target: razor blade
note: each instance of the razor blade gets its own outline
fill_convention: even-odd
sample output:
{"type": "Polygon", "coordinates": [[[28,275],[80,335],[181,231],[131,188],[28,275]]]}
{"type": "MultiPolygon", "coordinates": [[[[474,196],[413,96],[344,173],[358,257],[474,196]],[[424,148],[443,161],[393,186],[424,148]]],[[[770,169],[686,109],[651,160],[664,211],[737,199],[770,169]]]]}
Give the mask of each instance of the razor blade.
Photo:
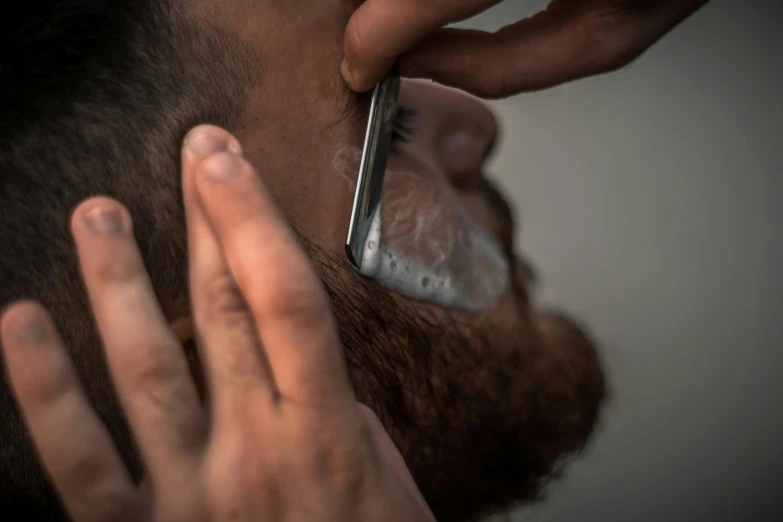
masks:
{"type": "Polygon", "coordinates": [[[386,166],[393,133],[398,104],[400,77],[392,76],[385,79],[374,88],[367,128],[346,243],[346,252],[350,261],[357,269],[361,269],[363,254],[373,218],[380,204],[386,166]]]}

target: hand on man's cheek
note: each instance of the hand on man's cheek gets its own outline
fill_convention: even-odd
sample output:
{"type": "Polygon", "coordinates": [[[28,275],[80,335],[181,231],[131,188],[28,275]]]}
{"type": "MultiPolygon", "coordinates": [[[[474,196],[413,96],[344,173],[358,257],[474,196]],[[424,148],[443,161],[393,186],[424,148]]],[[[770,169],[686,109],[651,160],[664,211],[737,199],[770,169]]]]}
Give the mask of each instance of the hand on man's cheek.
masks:
{"type": "Polygon", "coordinates": [[[200,403],[182,349],[161,311],[133,235],[130,213],[116,201],[94,197],[78,207],[71,222],[87,289],[104,344],[112,377],[145,466],[145,484],[140,490],[132,482],[103,424],[90,406],[47,312],[37,303],[16,304],[4,314],[0,330],[12,385],[42,460],[71,517],[78,522],[113,520],[204,520],[289,518],[296,521],[317,518],[388,522],[434,520],[394,445],[370,409],[357,403],[347,377],[342,349],[323,288],[292,232],[234,137],[220,128],[204,126],[191,131],[183,149],[183,188],[187,218],[192,306],[198,346],[208,379],[207,409],[200,403]]]}

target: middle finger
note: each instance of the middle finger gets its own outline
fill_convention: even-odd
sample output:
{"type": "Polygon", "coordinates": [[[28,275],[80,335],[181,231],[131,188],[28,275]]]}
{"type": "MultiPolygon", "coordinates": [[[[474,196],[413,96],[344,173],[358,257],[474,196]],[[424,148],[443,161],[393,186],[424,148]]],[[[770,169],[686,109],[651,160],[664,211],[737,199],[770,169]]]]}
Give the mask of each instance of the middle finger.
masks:
{"type": "MultiPolygon", "coordinates": [[[[238,410],[244,410],[249,400],[256,405],[273,402],[275,394],[275,385],[259,341],[251,312],[227,265],[223,250],[206,216],[195,186],[195,173],[201,164],[224,151],[241,152],[241,147],[236,139],[223,129],[205,125],[193,129],[187,137],[182,152],[183,189],[187,219],[190,272],[190,283],[194,320],[199,339],[199,351],[204,360],[211,398],[215,402],[214,414],[219,415],[236,416],[238,410]]],[[[215,425],[222,425],[222,421],[215,419],[215,425]]]]}

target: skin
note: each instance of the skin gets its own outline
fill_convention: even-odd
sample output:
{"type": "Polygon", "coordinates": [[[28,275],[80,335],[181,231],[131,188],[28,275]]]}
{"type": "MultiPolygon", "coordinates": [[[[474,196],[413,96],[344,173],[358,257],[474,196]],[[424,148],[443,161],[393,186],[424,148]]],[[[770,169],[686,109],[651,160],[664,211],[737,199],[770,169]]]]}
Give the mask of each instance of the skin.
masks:
{"type": "MultiPolygon", "coordinates": [[[[368,99],[350,91],[340,75],[345,30],[357,2],[340,0],[187,0],[190,16],[207,30],[229,33],[249,49],[242,63],[260,82],[248,94],[242,115],[226,129],[242,144],[243,159],[255,168],[269,199],[294,230],[327,292],[354,396],[375,411],[435,515],[444,521],[474,520],[488,512],[507,509],[512,503],[534,499],[547,478],[558,470],[557,459],[581,451],[594,428],[605,393],[604,377],[595,347],[575,325],[561,317],[541,313],[531,308],[527,292],[528,272],[514,254],[514,228],[509,208],[484,177],[485,162],[499,136],[494,116],[476,100],[457,92],[406,81],[401,94],[402,104],[418,110],[415,134],[390,157],[388,168],[438,182],[439,190],[426,197],[457,198],[467,211],[503,248],[515,268],[509,288],[491,307],[478,313],[462,313],[401,297],[358,275],[346,260],[344,244],[357,168],[350,163],[350,152],[363,144],[368,99]]],[[[99,389],[93,394],[116,442],[124,430],[104,392],[100,350],[91,346],[68,346],[81,374],[91,376],[83,385],[99,389]]],[[[202,343],[196,299],[155,288],[165,320],[176,324],[174,336],[187,344],[202,343]]],[[[262,289],[282,283],[299,296],[311,287],[296,287],[300,278],[263,274],[249,286],[262,289]]],[[[176,182],[155,194],[163,211],[174,214],[181,193],[167,192],[176,182]]],[[[70,451],[78,454],[92,449],[89,437],[74,437],[70,451]]],[[[332,424],[320,430],[332,443],[348,435],[332,424]]],[[[175,213],[168,223],[172,243],[182,240],[175,213]]],[[[274,306],[293,312],[313,313],[279,298],[274,306]]],[[[144,210],[149,202],[141,198],[118,202],[144,210]]],[[[212,393],[208,368],[201,387],[201,395],[212,393]]],[[[282,437],[269,443],[282,451],[292,440],[282,437]]],[[[119,449],[126,462],[135,462],[127,443],[119,449]]],[[[261,231],[257,252],[272,251],[261,231]]],[[[140,450],[147,472],[155,457],[140,450]]],[[[204,353],[205,364],[214,369],[214,362],[204,353]]],[[[150,216],[136,214],[132,217],[137,223],[150,216]]]]}
{"type": "Polygon", "coordinates": [[[103,197],[88,200],[75,210],[71,224],[86,285],[102,337],[112,375],[148,472],[145,487],[134,486],[107,432],[87,400],[50,317],[38,303],[22,303],[9,308],[0,324],[5,356],[12,385],[40,455],[71,517],[77,522],[164,520],[175,521],[346,520],[430,522],[435,521],[394,445],[371,410],[358,404],[346,374],[341,346],[321,282],[253,167],[242,157],[240,144],[229,133],[214,127],[197,127],[189,136],[183,149],[183,185],[190,243],[190,274],[195,322],[210,389],[207,409],[201,405],[184,356],[160,309],[133,237],[130,215],[118,202],[103,197]],[[260,238],[269,248],[257,249],[260,238]]]}
{"type": "Polygon", "coordinates": [[[485,98],[502,98],[529,91],[539,90],[577,79],[619,69],[634,60],[664,35],[705,4],[707,0],[553,0],[541,12],[491,33],[469,30],[444,29],[447,25],[464,20],[498,4],[498,0],[365,0],[350,20],[345,36],[345,58],[341,66],[343,77],[354,90],[361,92],[369,90],[397,63],[399,73],[407,77],[431,79],[439,83],[459,88],[485,98]]]}

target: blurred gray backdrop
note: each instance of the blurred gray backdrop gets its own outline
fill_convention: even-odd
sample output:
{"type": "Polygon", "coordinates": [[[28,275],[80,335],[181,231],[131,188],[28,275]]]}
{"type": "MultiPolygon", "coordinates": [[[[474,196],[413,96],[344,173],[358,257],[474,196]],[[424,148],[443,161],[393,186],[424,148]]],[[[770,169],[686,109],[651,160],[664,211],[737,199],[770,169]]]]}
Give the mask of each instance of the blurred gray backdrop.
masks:
{"type": "MultiPolygon", "coordinates": [[[[532,258],[543,279],[542,301],[556,304],[586,323],[600,342],[615,397],[588,452],[568,470],[566,479],[550,487],[548,501],[517,516],[529,522],[632,521],[783,521],[783,290],[783,100],[783,7],[779,1],[714,0],[625,71],[493,104],[502,121],[505,138],[492,168],[513,196],[521,216],[520,249],[532,258]]],[[[462,26],[493,30],[545,6],[543,1],[510,0],[462,26]]]]}

